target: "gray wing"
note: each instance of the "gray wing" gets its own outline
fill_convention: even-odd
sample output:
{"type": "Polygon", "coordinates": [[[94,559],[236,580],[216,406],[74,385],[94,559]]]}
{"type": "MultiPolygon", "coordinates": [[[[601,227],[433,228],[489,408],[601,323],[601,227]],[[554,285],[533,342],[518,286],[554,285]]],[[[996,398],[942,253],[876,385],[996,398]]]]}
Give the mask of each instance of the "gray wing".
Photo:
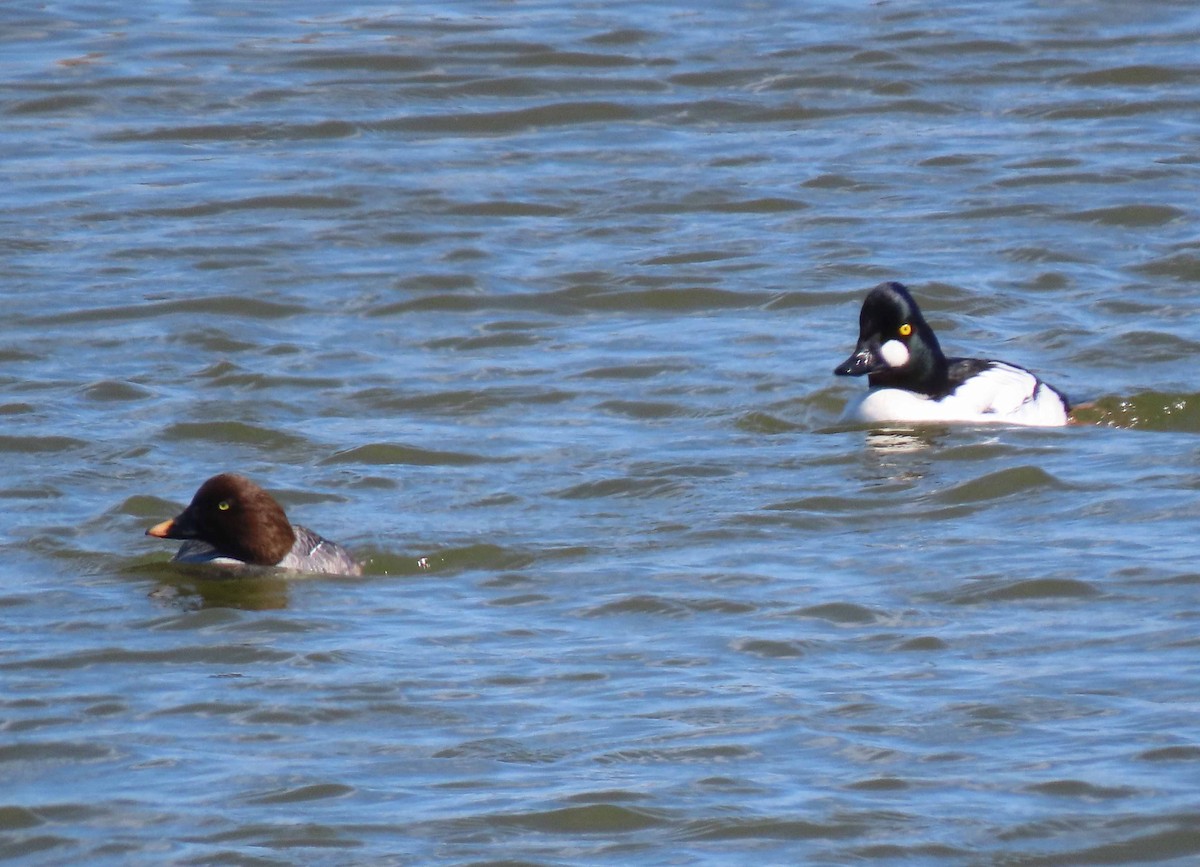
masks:
{"type": "Polygon", "coordinates": [[[320,536],[307,528],[297,525],[293,525],[296,541],[291,550],[277,565],[280,567],[310,573],[348,575],[361,575],[361,567],[343,547],[320,536]]]}

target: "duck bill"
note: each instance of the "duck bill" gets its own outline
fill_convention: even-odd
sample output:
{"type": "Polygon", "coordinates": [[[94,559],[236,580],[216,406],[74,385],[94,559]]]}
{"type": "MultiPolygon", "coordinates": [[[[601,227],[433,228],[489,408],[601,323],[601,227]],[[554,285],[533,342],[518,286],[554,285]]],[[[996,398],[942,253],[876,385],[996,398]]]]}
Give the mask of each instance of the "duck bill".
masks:
{"type": "Polygon", "coordinates": [[[849,358],[834,370],[835,375],[848,376],[860,376],[873,373],[885,369],[887,365],[879,354],[873,347],[868,345],[859,347],[849,358]]]}
{"type": "Polygon", "coordinates": [[[195,537],[195,533],[190,521],[188,513],[185,511],[175,518],[166,520],[146,530],[146,535],[167,539],[189,539],[195,537]]]}
{"type": "Polygon", "coordinates": [[[175,523],[173,519],[169,519],[153,526],[145,531],[146,535],[166,539],[172,538],[175,530],[175,523]]]}

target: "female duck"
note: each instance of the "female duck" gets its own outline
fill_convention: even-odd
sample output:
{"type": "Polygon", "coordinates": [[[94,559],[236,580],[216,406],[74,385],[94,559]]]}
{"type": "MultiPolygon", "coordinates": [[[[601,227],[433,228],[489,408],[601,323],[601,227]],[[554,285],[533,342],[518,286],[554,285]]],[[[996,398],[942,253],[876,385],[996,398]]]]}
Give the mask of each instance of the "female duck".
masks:
{"type": "Polygon", "coordinates": [[[945,357],[935,336],[906,287],[896,281],[878,284],[865,298],[860,314],[860,332],[855,352],[833,372],[838,375],[868,376],[870,390],[847,405],[844,418],[858,421],[995,423],[1032,426],[1060,426],[1068,424],[1069,405],[1065,396],[1022,367],[995,360],[945,357]]]}
{"type": "Polygon", "coordinates": [[[227,473],[211,477],[199,488],[191,502],[178,516],[151,527],[145,534],[161,538],[186,540],[173,559],[177,562],[265,566],[303,572],[344,575],[361,575],[361,567],[344,548],[301,526],[291,524],[279,504],[263,489],[245,477],[227,473]]]}

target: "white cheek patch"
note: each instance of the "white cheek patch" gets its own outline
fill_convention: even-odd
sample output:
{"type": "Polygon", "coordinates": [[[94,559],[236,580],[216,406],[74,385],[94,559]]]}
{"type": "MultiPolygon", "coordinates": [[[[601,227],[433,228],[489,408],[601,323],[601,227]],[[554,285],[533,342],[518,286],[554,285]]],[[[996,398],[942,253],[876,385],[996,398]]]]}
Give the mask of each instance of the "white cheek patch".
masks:
{"type": "Polygon", "coordinates": [[[899,340],[891,339],[881,345],[880,350],[880,355],[889,367],[898,368],[903,366],[908,363],[910,356],[908,348],[899,340]]]}

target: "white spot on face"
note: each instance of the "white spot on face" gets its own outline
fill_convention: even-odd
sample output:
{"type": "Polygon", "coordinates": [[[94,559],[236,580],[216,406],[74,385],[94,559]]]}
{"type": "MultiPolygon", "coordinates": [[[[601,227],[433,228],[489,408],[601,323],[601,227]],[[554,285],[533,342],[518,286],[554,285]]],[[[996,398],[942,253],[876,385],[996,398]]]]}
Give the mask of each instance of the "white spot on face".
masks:
{"type": "Polygon", "coordinates": [[[899,340],[892,339],[884,343],[880,348],[880,354],[883,360],[892,368],[898,368],[904,366],[909,361],[910,355],[908,348],[899,340]]]}

